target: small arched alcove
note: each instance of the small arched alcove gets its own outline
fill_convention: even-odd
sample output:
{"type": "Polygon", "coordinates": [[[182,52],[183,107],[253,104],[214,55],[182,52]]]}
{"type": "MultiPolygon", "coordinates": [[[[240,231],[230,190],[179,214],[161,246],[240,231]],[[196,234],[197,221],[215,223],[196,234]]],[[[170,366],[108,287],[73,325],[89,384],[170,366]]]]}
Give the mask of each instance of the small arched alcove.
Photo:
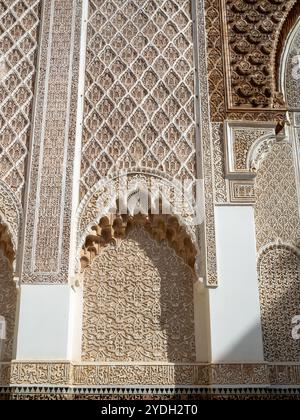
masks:
{"type": "Polygon", "coordinates": [[[299,207],[300,203],[300,99],[299,95],[300,87],[300,5],[297,1],[285,22],[281,32],[277,54],[278,87],[283,94],[288,111],[290,124],[287,124],[285,135],[271,148],[263,161],[257,174],[256,185],[256,226],[259,258],[258,265],[260,298],[265,359],[269,362],[300,362],[299,342],[292,339],[292,319],[300,314],[300,261],[299,257],[300,229],[299,207]]]}
{"type": "Polygon", "coordinates": [[[189,236],[176,218],[170,215],[137,215],[110,216],[102,218],[98,224],[92,228],[92,232],[87,238],[81,254],[81,265],[84,272],[83,289],[83,319],[82,360],[86,362],[131,363],[141,362],[184,363],[195,363],[197,359],[196,353],[197,341],[197,322],[195,316],[200,307],[195,312],[195,286],[196,282],[195,265],[197,251],[189,236]]]}
{"type": "Polygon", "coordinates": [[[300,362],[300,349],[299,342],[292,337],[293,318],[300,315],[300,250],[287,244],[274,243],[264,248],[260,254],[258,267],[259,273],[261,305],[262,324],[265,356],[266,361],[271,362],[300,362]]]}

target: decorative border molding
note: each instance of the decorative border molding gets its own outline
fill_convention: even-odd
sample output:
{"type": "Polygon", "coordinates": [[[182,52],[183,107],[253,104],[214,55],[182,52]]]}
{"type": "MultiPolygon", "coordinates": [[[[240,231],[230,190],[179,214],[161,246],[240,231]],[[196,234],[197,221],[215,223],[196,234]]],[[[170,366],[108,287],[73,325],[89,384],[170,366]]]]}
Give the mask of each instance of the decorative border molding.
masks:
{"type": "Polygon", "coordinates": [[[43,16],[40,47],[39,71],[38,75],[33,132],[33,142],[30,166],[30,175],[28,193],[26,198],[27,208],[27,214],[24,238],[24,248],[22,282],[38,284],[66,284],[69,279],[69,261],[72,215],[72,196],[74,157],[76,138],[79,64],[82,0],[51,0],[43,2],[43,16]]]}
{"type": "Polygon", "coordinates": [[[199,96],[201,115],[200,125],[199,127],[203,144],[202,153],[202,161],[197,163],[203,167],[203,174],[205,190],[205,221],[202,233],[203,241],[200,245],[205,251],[205,260],[206,268],[203,276],[206,280],[206,284],[210,287],[218,287],[218,282],[216,244],[215,215],[214,208],[214,177],[213,154],[213,143],[211,121],[211,112],[209,100],[208,70],[207,40],[205,4],[205,0],[197,0],[196,16],[197,22],[197,47],[199,53],[197,63],[199,86],[199,96]]]}
{"type": "Polygon", "coordinates": [[[101,364],[50,362],[15,362],[0,365],[0,385],[4,387],[54,387],[61,387],[65,388],[74,387],[90,388],[99,390],[116,387],[150,387],[203,387],[211,385],[216,386],[260,387],[281,385],[288,386],[295,386],[300,385],[300,364],[294,364],[219,364],[215,365],[205,364],[141,364],[127,364],[117,363],[111,364],[105,363],[101,364]]]}
{"type": "Polygon", "coordinates": [[[250,180],[250,181],[231,180],[229,183],[230,197],[230,199],[231,203],[250,204],[255,204],[255,182],[250,180]]]}
{"type": "Polygon", "coordinates": [[[164,388],[150,387],[145,388],[137,387],[118,388],[108,387],[101,389],[87,388],[66,388],[36,387],[26,387],[0,388],[0,400],[99,400],[114,401],[119,399],[126,400],[150,400],[162,401],[167,400],[182,399],[186,401],[205,400],[300,400],[300,389],[296,387],[249,387],[244,387],[170,387],[162,387],[164,388]]]}

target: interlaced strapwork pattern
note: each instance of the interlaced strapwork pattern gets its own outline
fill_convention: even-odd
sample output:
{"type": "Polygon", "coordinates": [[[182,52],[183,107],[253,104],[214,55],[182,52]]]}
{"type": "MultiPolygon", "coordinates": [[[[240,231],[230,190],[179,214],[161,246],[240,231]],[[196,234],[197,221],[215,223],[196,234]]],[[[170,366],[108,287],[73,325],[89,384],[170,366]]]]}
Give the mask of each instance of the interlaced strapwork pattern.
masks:
{"type": "Polygon", "coordinates": [[[0,5],[0,178],[4,181],[20,196],[24,185],[25,167],[28,145],[33,95],[38,33],[40,9],[40,0],[1,0],[0,5]]]}
{"type": "Polygon", "coordinates": [[[88,38],[87,43],[86,81],[81,194],[83,195],[102,178],[117,170],[127,170],[133,167],[139,167],[162,170],[179,179],[193,179],[195,175],[195,119],[194,60],[191,0],[113,0],[90,0],[89,5],[88,38]]]}

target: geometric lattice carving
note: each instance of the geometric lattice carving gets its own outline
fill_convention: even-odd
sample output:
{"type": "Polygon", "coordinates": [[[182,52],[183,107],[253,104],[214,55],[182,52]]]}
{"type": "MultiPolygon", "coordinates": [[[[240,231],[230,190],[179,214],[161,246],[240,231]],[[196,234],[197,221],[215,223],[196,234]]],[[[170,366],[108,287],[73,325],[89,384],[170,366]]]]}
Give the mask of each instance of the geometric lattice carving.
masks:
{"type": "Polygon", "coordinates": [[[279,239],[284,242],[290,242],[298,246],[300,239],[300,228],[299,211],[295,175],[295,171],[292,146],[287,143],[278,143],[273,146],[271,151],[262,163],[257,175],[256,182],[256,220],[257,244],[259,249],[279,239]]]}
{"type": "Polygon", "coordinates": [[[125,215],[117,216],[103,217],[98,225],[92,228],[93,233],[87,236],[85,244],[81,252],[81,267],[83,271],[98,255],[103,253],[103,248],[112,244],[116,245],[120,241],[125,239],[132,229],[139,228],[143,228],[152,238],[158,242],[166,242],[188,266],[194,270],[197,253],[197,251],[190,237],[183,227],[179,223],[176,217],[169,215],[147,215],[138,214],[134,216],[125,215]]]}
{"type": "Polygon", "coordinates": [[[195,103],[194,82],[195,78],[192,30],[191,0],[170,0],[132,1],[107,0],[101,1],[89,0],[89,9],[86,74],[85,113],[83,135],[82,172],[81,194],[85,195],[88,190],[110,172],[138,167],[162,170],[177,179],[195,178],[195,103]]]}
{"type": "Polygon", "coordinates": [[[8,0],[1,0],[0,5],[0,50],[1,54],[0,63],[0,135],[1,139],[0,154],[0,178],[4,181],[20,196],[24,185],[25,167],[29,137],[34,85],[34,79],[36,67],[36,56],[40,8],[40,0],[24,0],[20,1],[8,0]]]}
{"type": "Polygon", "coordinates": [[[231,106],[258,107],[262,108],[282,105],[280,102],[276,104],[276,95],[274,91],[274,78],[275,74],[274,63],[274,52],[281,27],[288,13],[296,2],[296,0],[223,0],[225,4],[226,10],[227,28],[229,41],[229,60],[231,71],[230,79],[231,85],[231,106]]]}
{"type": "Polygon", "coordinates": [[[83,350],[82,357],[84,361],[111,362],[190,362],[195,360],[194,317],[193,292],[194,275],[192,270],[164,243],[159,244],[149,236],[145,230],[143,228],[131,230],[126,240],[122,241],[118,246],[110,245],[98,256],[94,260],[91,266],[85,271],[84,282],[83,350]]]}
{"type": "Polygon", "coordinates": [[[11,265],[0,247],[0,316],[4,317],[6,326],[6,339],[2,341],[2,347],[0,355],[0,361],[12,361],[14,334],[15,322],[17,299],[17,291],[16,286],[13,280],[13,274],[11,265]]]}
{"type": "Polygon", "coordinates": [[[300,314],[300,254],[288,246],[278,245],[274,245],[265,250],[261,256],[259,263],[260,289],[261,312],[265,355],[265,359],[270,362],[300,362],[300,347],[298,341],[293,340],[292,335],[292,318],[300,314]]]}

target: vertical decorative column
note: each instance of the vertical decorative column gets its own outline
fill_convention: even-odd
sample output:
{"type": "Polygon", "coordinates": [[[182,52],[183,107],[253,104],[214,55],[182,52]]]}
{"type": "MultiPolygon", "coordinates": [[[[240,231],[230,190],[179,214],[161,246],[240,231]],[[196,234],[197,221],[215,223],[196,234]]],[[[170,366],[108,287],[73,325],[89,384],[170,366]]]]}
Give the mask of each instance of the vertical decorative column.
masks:
{"type": "Polygon", "coordinates": [[[75,164],[76,130],[77,114],[82,0],[48,0],[43,2],[42,25],[40,39],[40,49],[32,139],[32,147],[29,165],[29,176],[25,203],[26,207],[21,280],[21,295],[17,358],[22,359],[49,359],[56,358],[63,359],[68,357],[70,335],[69,312],[71,307],[70,268],[71,229],[73,209],[73,180],[75,164]],[[51,353],[51,343],[56,341],[55,352],[51,353]]]}

